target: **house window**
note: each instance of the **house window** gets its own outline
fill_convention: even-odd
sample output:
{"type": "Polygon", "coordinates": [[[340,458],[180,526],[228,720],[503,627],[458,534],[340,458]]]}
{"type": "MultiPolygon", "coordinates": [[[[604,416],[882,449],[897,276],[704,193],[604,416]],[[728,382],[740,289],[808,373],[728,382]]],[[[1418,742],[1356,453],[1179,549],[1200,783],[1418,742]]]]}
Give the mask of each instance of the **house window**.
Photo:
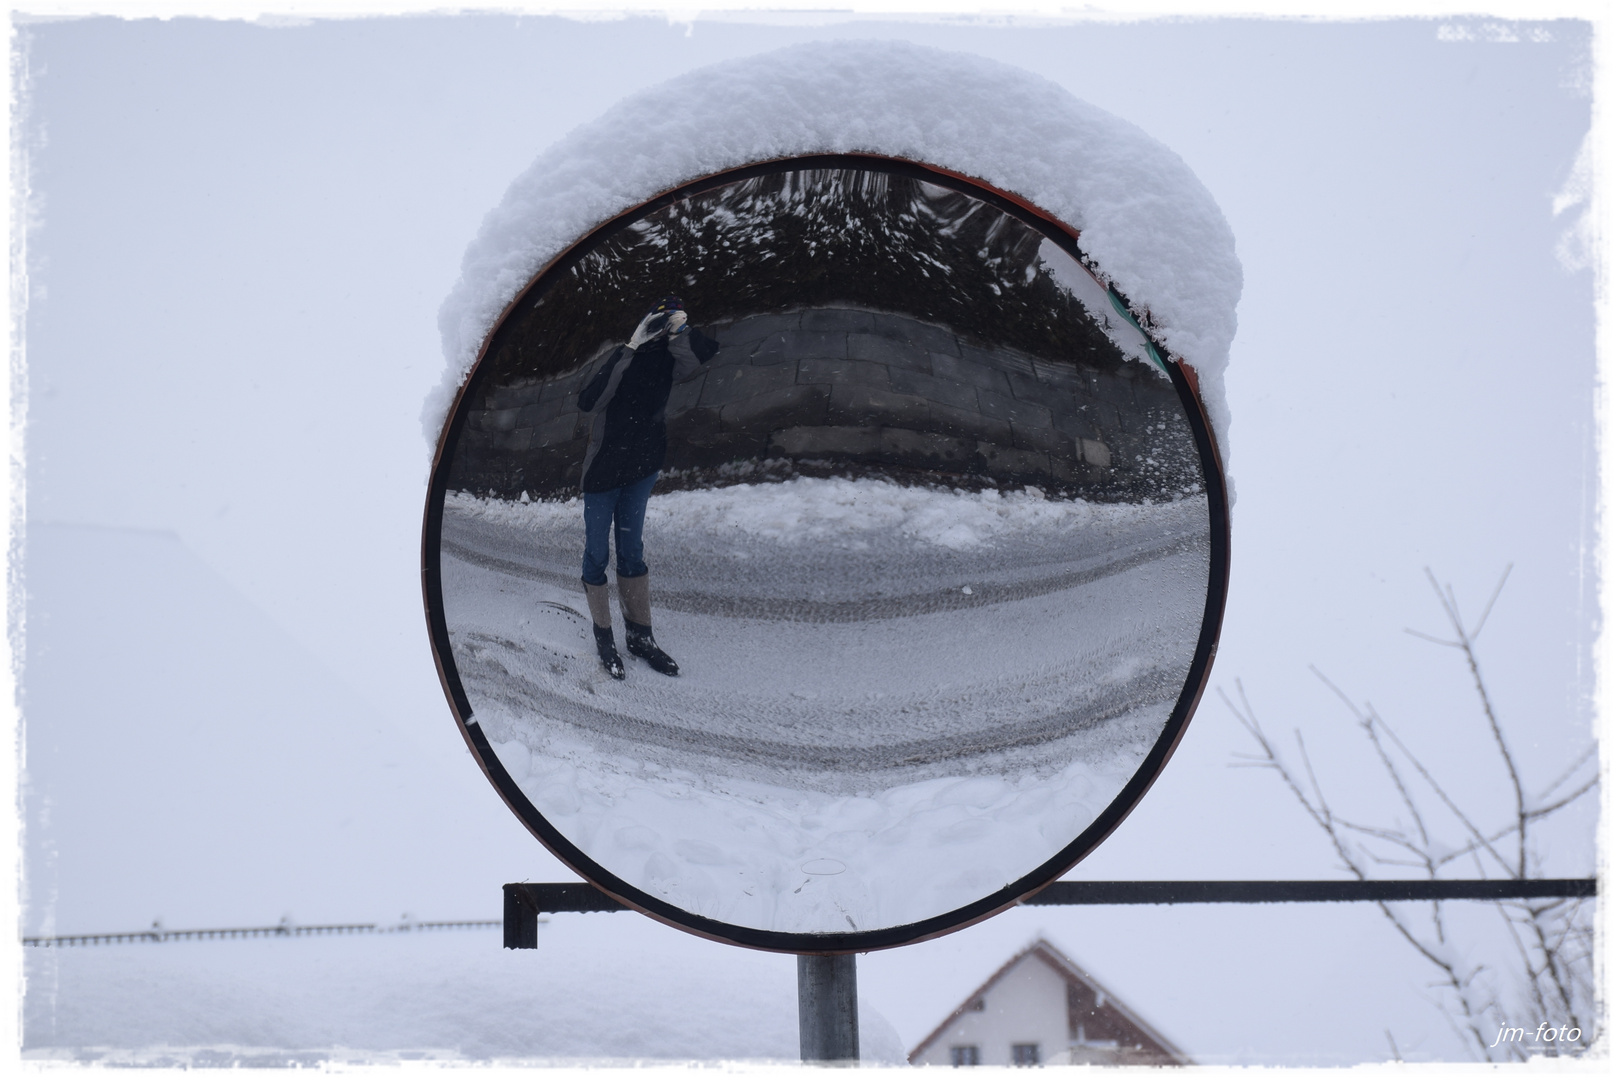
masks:
{"type": "Polygon", "coordinates": [[[1039,1051],[1039,1043],[1019,1043],[1012,1045],[1011,1050],[1012,1064],[1018,1066],[1031,1066],[1040,1064],[1039,1051]]]}
{"type": "Polygon", "coordinates": [[[952,1066],[975,1066],[980,1064],[980,1056],[979,1047],[975,1045],[950,1046],[950,1062],[952,1066]]]}

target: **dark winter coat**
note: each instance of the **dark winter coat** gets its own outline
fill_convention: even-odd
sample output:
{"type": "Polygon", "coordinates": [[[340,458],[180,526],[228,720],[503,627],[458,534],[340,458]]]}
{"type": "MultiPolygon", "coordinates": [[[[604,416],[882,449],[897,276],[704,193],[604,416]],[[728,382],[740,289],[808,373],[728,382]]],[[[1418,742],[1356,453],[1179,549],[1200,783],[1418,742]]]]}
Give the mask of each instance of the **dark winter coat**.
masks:
{"type": "Polygon", "coordinates": [[[641,479],[662,467],[666,452],[665,408],[674,382],[694,378],[718,350],[718,342],[693,328],[674,337],[654,339],[634,351],[619,345],[579,395],[580,410],[592,414],[588,447],[582,469],[582,489],[585,493],[607,491],[641,479]]]}

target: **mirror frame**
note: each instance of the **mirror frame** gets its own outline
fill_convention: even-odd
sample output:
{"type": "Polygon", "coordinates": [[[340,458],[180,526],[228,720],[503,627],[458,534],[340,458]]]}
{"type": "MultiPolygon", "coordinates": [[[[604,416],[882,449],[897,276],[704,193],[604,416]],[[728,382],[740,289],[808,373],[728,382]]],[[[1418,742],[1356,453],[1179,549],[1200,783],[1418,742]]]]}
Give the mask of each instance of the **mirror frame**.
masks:
{"type": "MultiPolygon", "coordinates": [[[[421,548],[422,589],[430,643],[444,693],[469,751],[509,808],[552,854],[611,898],[654,919],[705,938],[766,951],[829,955],[891,948],[937,937],[999,914],[1056,880],[1087,856],[1125,819],[1154,783],[1181,740],[1207,684],[1222,625],[1230,565],[1230,515],[1221,457],[1199,394],[1195,372],[1151,339],[1151,346],[1162,359],[1184,409],[1200,458],[1208,502],[1211,549],[1206,602],[1196,648],[1182,689],[1162,733],[1128,782],[1091,824],[1053,856],[1017,880],[969,904],[913,923],[865,931],[816,933],[770,931],[728,923],[689,912],[630,885],[594,861],[544,818],[504,768],[475,719],[453,659],[443,602],[439,544],[452,457],[469,413],[461,405],[489,374],[484,361],[499,345],[513,311],[532,300],[600,243],[650,213],[709,190],[762,175],[811,169],[859,169],[907,176],[975,197],[1039,232],[1085,265],[1076,232],[1027,201],[975,178],[911,160],[875,154],[822,154],[772,159],[708,175],[669,190],[631,208],[591,230],[541,268],[505,308],[485,337],[474,364],[456,395],[436,448],[428,487],[421,548]]],[[[1134,309],[1113,287],[1110,294],[1130,312],[1134,309]]]]}

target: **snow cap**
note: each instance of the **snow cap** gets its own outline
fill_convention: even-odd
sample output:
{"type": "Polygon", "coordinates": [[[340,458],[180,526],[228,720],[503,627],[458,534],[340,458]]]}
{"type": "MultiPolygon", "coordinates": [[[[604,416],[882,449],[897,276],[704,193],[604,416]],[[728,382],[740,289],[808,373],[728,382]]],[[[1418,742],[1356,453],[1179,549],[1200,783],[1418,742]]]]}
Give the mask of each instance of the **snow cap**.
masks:
{"type": "Polygon", "coordinates": [[[822,153],[872,153],[911,160],[973,177],[1026,200],[1075,230],[1097,273],[1128,297],[1159,343],[1194,368],[1216,436],[1227,461],[1228,414],[1223,385],[1243,279],[1232,232],[1215,201],[1180,157],[1132,124],[1076,98],[1052,81],[998,61],[903,42],[839,40],[809,43],[699,69],[629,97],[551,146],[511,185],[501,203],[487,215],[463,259],[461,277],[439,311],[447,370],[423,406],[423,427],[429,443],[436,445],[452,402],[504,308],[550,261],[598,225],[684,182],[765,160],[822,153]]]}

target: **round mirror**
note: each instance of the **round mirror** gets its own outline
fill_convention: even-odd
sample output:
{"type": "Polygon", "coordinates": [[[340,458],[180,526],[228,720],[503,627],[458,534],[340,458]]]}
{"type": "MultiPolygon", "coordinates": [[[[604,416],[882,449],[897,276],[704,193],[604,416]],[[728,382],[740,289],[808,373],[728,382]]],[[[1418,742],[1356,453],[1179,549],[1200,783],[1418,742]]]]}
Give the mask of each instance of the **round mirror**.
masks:
{"type": "Polygon", "coordinates": [[[711,937],[785,951],[876,949],[934,935],[994,913],[1067,870],[1119,823],[1164,765],[1200,695],[1216,639],[1227,569],[1227,505],[1215,449],[1189,374],[1155,348],[1119,298],[1086,269],[1077,239],[1033,208],[969,180],[889,158],[835,156],[771,162],[689,184],[600,227],[537,275],[496,325],[445,426],[430,488],[424,551],[428,615],[443,681],[472,750],[514,811],[568,865],[629,905],[711,937]]]}

